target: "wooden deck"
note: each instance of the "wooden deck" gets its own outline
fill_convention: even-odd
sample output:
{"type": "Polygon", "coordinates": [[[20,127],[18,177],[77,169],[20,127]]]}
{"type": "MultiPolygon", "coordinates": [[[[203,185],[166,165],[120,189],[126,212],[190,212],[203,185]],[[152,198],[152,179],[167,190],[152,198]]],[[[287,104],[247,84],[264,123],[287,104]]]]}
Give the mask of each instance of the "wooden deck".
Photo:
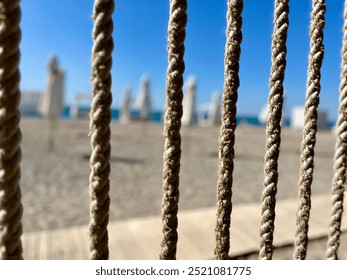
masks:
{"type": "MultiPolygon", "coordinates": [[[[109,233],[110,259],[137,259],[141,260],[150,259],[158,259],[161,239],[161,217],[148,217],[114,222],[109,223],[109,233]]],[[[89,253],[89,243],[87,226],[66,229],[28,233],[23,235],[24,259],[39,259],[88,259],[89,253]]],[[[215,208],[209,208],[179,213],[179,240],[177,254],[177,259],[209,259],[213,257],[214,246],[215,208]]],[[[233,206],[231,237],[231,250],[230,254],[234,256],[251,252],[257,251],[259,247],[260,204],[247,204],[233,206]]],[[[296,199],[278,201],[276,207],[275,236],[274,245],[279,246],[292,244],[294,240],[297,203],[296,199]]],[[[309,235],[311,239],[327,236],[330,215],[330,195],[320,195],[312,197],[312,205],[309,235]]],[[[343,221],[343,230],[347,230],[347,218],[344,214],[343,221]]],[[[347,209],[347,203],[345,202],[345,209],[347,209]]]]}

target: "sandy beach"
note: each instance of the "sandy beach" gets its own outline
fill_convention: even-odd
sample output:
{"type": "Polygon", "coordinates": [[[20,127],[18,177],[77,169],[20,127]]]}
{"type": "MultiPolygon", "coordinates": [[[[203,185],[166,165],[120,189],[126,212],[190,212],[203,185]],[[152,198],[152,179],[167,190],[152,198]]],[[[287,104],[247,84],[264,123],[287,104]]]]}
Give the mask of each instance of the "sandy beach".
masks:
{"type": "MultiPolygon", "coordinates": [[[[73,226],[89,224],[89,214],[88,180],[90,171],[89,158],[91,151],[88,135],[89,120],[60,120],[57,126],[54,152],[48,152],[47,129],[48,125],[44,120],[23,118],[21,122],[21,127],[23,135],[22,146],[23,157],[21,167],[22,173],[21,184],[24,213],[23,217],[24,231],[31,232],[49,229],[66,228],[73,226]]],[[[116,220],[161,214],[162,182],[162,162],[164,141],[161,124],[139,123],[121,124],[114,121],[111,125],[112,132],[111,183],[110,199],[111,197],[110,220],[116,220]]],[[[216,202],[216,186],[218,167],[218,145],[219,127],[200,127],[196,126],[190,128],[182,127],[182,149],[179,209],[186,210],[207,207],[214,207],[216,202]]],[[[233,203],[260,202],[263,185],[263,164],[265,141],[265,128],[258,127],[238,126],[236,134],[236,150],[233,193],[233,203]]],[[[299,174],[301,131],[283,129],[279,166],[278,199],[297,197],[297,189],[299,174]]],[[[327,131],[320,131],[317,136],[314,178],[312,189],[313,194],[330,194],[333,171],[333,159],[335,143],[334,133],[327,131]]],[[[320,239],[319,244],[324,244],[321,250],[325,250],[325,241],[320,239]]],[[[320,245],[312,244],[316,251],[320,245]]],[[[312,254],[311,259],[319,258],[312,254]]],[[[345,254],[341,258],[347,258],[345,254]]],[[[347,245],[343,245],[346,250],[347,245]]]]}

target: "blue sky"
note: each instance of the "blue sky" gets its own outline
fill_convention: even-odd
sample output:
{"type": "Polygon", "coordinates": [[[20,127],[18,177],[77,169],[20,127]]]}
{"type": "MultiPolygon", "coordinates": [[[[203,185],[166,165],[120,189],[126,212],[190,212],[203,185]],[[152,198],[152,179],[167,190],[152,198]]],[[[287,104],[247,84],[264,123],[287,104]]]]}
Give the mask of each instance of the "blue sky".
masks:
{"type": "MultiPolygon", "coordinates": [[[[91,94],[90,72],[92,40],[91,35],[93,23],[91,19],[93,4],[92,0],[63,0],[57,1],[31,0],[22,2],[22,38],[21,47],[22,57],[20,66],[22,75],[21,86],[22,90],[43,90],[45,83],[47,65],[50,55],[56,54],[62,67],[66,70],[65,99],[67,104],[71,103],[76,93],[91,94]]],[[[115,47],[113,57],[113,107],[117,107],[121,104],[124,86],[132,87],[132,98],[136,97],[141,76],[145,74],[150,77],[153,104],[156,109],[162,109],[165,101],[165,75],[167,67],[167,24],[169,16],[169,0],[116,0],[114,19],[114,37],[115,47]]],[[[186,64],[185,79],[194,74],[197,80],[197,104],[209,102],[213,91],[222,92],[224,76],[224,54],[227,0],[188,0],[188,17],[185,60],[186,64]]],[[[273,28],[274,0],[246,0],[243,14],[243,37],[240,67],[240,76],[241,84],[239,90],[238,113],[257,115],[267,100],[269,89],[269,79],[271,63],[271,39],[273,28]]],[[[305,99],[309,45],[309,31],[311,0],[291,0],[290,22],[288,40],[287,68],[285,80],[285,88],[286,96],[285,111],[288,115],[293,105],[304,105],[305,99]]],[[[327,0],[327,7],[325,33],[325,57],[322,70],[322,87],[320,108],[328,110],[329,119],[335,119],[337,114],[340,74],[343,16],[343,0],[327,0]]]]}

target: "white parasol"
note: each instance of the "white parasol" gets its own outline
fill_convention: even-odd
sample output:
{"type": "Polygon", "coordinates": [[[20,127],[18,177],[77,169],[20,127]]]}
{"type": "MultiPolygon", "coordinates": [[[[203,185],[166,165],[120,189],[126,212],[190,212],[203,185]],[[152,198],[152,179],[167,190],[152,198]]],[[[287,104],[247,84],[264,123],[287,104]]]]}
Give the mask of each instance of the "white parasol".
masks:
{"type": "Polygon", "coordinates": [[[220,124],[221,120],[221,108],[220,99],[220,95],[216,90],[212,95],[212,100],[209,115],[209,123],[211,126],[218,125],[220,124]]]}
{"type": "Polygon", "coordinates": [[[143,120],[148,120],[150,115],[151,106],[150,93],[149,83],[149,79],[147,76],[143,76],[141,82],[140,89],[137,98],[135,102],[135,106],[139,111],[139,118],[143,120]]]}
{"type": "Polygon", "coordinates": [[[55,122],[61,112],[63,108],[64,90],[64,72],[58,67],[58,63],[57,59],[54,55],[50,60],[48,68],[48,72],[46,86],[44,93],[41,99],[41,103],[39,107],[39,112],[44,118],[48,119],[49,123],[49,144],[48,149],[53,151],[54,143],[54,134],[55,122]]]}
{"type": "Polygon", "coordinates": [[[195,77],[190,77],[187,83],[187,88],[185,92],[184,91],[183,102],[183,112],[182,119],[181,121],[183,126],[189,126],[194,124],[195,112],[195,103],[196,85],[196,81],[195,77]]]}
{"type": "Polygon", "coordinates": [[[131,115],[129,107],[131,102],[131,90],[129,87],[125,87],[127,88],[124,88],[123,102],[122,102],[120,114],[120,122],[123,123],[128,123],[131,119],[131,115]]]}

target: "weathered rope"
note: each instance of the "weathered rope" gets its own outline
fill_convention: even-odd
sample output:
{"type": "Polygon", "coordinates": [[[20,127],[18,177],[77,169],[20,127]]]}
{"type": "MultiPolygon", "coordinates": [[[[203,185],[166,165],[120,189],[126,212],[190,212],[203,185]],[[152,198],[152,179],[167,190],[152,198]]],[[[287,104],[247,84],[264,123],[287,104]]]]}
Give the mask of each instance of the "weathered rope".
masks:
{"type": "Polygon", "coordinates": [[[186,34],[185,29],[187,21],[187,0],[170,0],[170,15],[168,29],[168,66],[166,78],[166,101],[165,108],[164,131],[165,142],[163,160],[163,190],[162,209],[163,239],[161,243],[161,248],[160,259],[176,259],[177,240],[178,240],[177,230],[178,222],[177,218],[179,195],[179,177],[181,149],[181,138],[180,134],[182,111],[182,102],[183,94],[182,90],[183,84],[183,74],[185,69],[184,58],[185,47],[184,42],[186,34]]]}
{"type": "Polygon", "coordinates": [[[329,259],[338,259],[338,248],[340,244],[341,226],[341,222],[343,210],[344,191],[344,187],[346,183],[347,157],[347,1],[345,1],[344,11],[343,44],[342,53],[341,76],[340,90],[339,111],[338,119],[336,124],[337,140],[336,145],[334,169],[335,171],[332,187],[332,205],[330,225],[328,237],[327,250],[326,257],[329,259]]]}
{"type": "Polygon", "coordinates": [[[326,12],[325,0],[312,0],[312,7],[310,33],[310,48],[308,72],[305,110],[303,136],[301,148],[301,161],[299,185],[299,204],[296,223],[297,227],[295,241],[294,254],[293,259],[305,259],[306,255],[308,240],[308,236],[309,220],[311,204],[311,186],[313,178],[314,162],[314,149],[316,141],[317,123],[317,111],[319,102],[320,84],[321,75],[320,70],[322,64],[324,53],[323,36],[323,30],[325,23],[325,10],[326,12]]]}
{"type": "Polygon", "coordinates": [[[109,194],[110,184],[109,180],[110,168],[110,154],[111,150],[110,143],[110,126],[111,116],[110,107],[112,102],[111,85],[112,82],[110,72],[112,65],[113,37],[112,39],[113,25],[112,16],[114,9],[114,0],[95,0],[93,14],[94,26],[92,35],[94,42],[92,53],[92,72],[93,98],[90,115],[90,132],[92,152],[90,163],[91,170],[89,187],[90,205],[90,215],[91,219],[89,229],[91,241],[90,246],[91,253],[90,259],[108,259],[109,255],[108,244],[108,233],[107,228],[109,217],[109,207],[110,203],[109,194]]]}
{"type": "Polygon", "coordinates": [[[241,30],[242,26],[242,22],[243,0],[228,0],[226,40],[224,63],[224,86],[222,102],[222,109],[221,124],[219,142],[219,169],[217,185],[217,218],[215,231],[216,245],[214,253],[217,260],[224,260],[229,259],[230,239],[230,231],[232,204],[232,190],[234,161],[234,149],[236,122],[236,106],[238,97],[239,79],[239,63],[241,51],[242,34],[241,30]]]}
{"type": "Polygon", "coordinates": [[[19,183],[20,179],[20,172],[21,150],[20,146],[21,138],[21,132],[19,127],[20,119],[19,107],[20,99],[20,91],[19,87],[20,77],[19,67],[20,57],[20,53],[19,46],[21,38],[20,21],[21,17],[20,0],[13,0],[11,1],[1,1],[0,6],[0,90],[0,194],[0,259],[22,259],[22,245],[21,241],[22,229],[22,215],[21,192],[19,183]]]}
{"type": "Polygon", "coordinates": [[[289,14],[289,0],[276,0],[275,4],[274,21],[274,28],[272,42],[272,64],[270,82],[270,91],[268,99],[268,108],[266,134],[266,142],[264,162],[264,189],[262,195],[261,218],[260,236],[261,238],[260,244],[259,259],[272,259],[273,249],[273,236],[275,225],[275,211],[278,175],[278,159],[280,150],[281,138],[281,127],[283,104],[283,96],[284,94],[283,83],[285,75],[286,61],[286,55],[287,51],[286,44],[289,22],[288,16],[289,14]]]}

